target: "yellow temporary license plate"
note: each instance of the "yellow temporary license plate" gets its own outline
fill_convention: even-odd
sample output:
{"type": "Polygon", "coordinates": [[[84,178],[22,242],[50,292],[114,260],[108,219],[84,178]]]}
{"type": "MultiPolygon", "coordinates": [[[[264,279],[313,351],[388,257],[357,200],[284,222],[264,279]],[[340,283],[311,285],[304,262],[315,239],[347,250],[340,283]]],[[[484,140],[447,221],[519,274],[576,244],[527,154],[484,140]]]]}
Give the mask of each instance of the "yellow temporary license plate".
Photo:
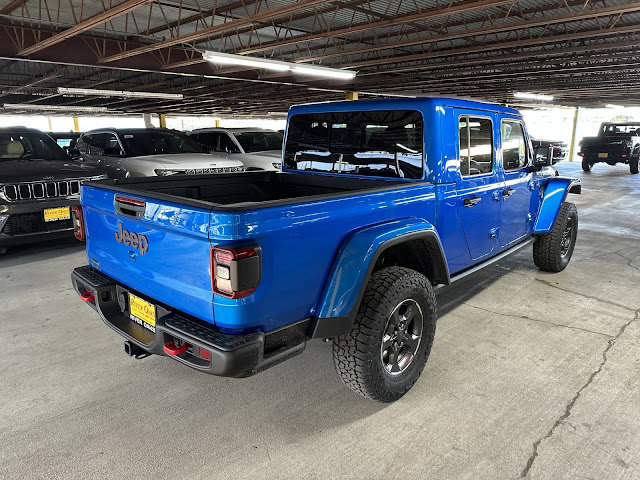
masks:
{"type": "Polygon", "coordinates": [[[600,152],[602,153],[598,153],[598,158],[608,158],[608,153],[604,152],[600,152]]]}
{"type": "Polygon", "coordinates": [[[156,313],[155,306],[132,294],[129,294],[129,307],[131,320],[154,332],[155,332],[156,318],[156,313]]]}
{"type": "Polygon", "coordinates": [[[62,220],[67,220],[71,218],[70,213],[70,207],[57,207],[53,208],[44,209],[44,221],[47,222],[62,220]]]}

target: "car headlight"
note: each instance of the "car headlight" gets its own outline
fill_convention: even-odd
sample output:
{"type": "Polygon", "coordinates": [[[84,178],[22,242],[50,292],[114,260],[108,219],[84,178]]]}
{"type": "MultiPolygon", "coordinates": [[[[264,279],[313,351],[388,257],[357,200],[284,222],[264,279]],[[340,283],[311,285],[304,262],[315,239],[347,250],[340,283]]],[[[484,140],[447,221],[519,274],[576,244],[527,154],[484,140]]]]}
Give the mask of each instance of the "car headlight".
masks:
{"type": "Polygon", "coordinates": [[[277,169],[281,169],[282,167],[282,163],[280,162],[274,162],[273,161],[272,166],[277,169]]]}
{"type": "Polygon", "coordinates": [[[182,170],[160,169],[156,169],[154,170],[157,176],[168,176],[173,175],[185,173],[184,172],[183,170],[182,170]]]}

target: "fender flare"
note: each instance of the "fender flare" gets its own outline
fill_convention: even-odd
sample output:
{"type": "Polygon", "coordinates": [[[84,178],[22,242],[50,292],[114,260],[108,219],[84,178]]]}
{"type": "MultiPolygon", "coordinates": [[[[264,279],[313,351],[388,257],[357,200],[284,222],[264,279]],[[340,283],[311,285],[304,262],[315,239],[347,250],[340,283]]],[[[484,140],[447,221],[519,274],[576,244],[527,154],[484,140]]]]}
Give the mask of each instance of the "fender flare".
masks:
{"type": "Polygon", "coordinates": [[[315,311],[315,324],[312,337],[325,337],[336,336],[349,331],[370,277],[380,255],[390,247],[410,241],[423,239],[427,241],[432,255],[436,255],[440,283],[448,284],[450,280],[447,264],[439,237],[433,225],[425,220],[414,218],[409,218],[370,226],[352,233],[343,241],[333,261],[315,311]]]}
{"type": "Polygon", "coordinates": [[[581,183],[579,179],[566,177],[551,177],[540,189],[541,200],[533,230],[533,234],[541,234],[550,232],[554,224],[563,202],[566,200],[568,193],[581,194],[581,183]]]}

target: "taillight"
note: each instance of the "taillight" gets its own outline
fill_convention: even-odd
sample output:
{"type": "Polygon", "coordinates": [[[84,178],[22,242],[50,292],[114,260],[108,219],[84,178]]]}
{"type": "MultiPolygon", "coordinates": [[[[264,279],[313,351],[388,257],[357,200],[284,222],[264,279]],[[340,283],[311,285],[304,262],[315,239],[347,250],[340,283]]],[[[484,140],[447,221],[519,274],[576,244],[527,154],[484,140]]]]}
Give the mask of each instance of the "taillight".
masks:
{"type": "Polygon", "coordinates": [[[72,205],[72,220],[74,232],[74,236],[81,241],[85,241],[86,237],[85,232],[83,220],[83,213],[81,205],[72,205]]]}
{"type": "Polygon", "coordinates": [[[261,278],[261,266],[260,249],[257,247],[251,247],[232,249],[215,247],[211,249],[211,265],[212,287],[214,293],[225,297],[234,299],[245,297],[251,294],[256,290],[261,278]]]}

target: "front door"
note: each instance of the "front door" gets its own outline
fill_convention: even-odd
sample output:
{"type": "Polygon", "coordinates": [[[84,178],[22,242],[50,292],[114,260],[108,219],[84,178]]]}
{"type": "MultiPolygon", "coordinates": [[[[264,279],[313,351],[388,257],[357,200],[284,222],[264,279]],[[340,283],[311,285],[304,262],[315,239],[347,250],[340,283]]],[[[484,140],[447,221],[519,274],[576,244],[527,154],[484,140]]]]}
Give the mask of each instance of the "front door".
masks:
{"type": "Polygon", "coordinates": [[[528,235],[531,230],[531,223],[530,208],[532,193],[532,174],[528,169],[530,157],[522,122],[515,120],[509,120],[503,119],[501,123],[501,153],[505,184],[502,192],[501,223],[499,238],[501,247],[507,247],[528,235]]]}
{"type": "Polygon", "coordinates": [[[499,234],[500,220],[501,196],[504,184],[496,166],[495,143],[493,121],[491,117],[479,114],[457,111],[459,139],[460,174],[457,187],[457,210],[465,235],[471,259],[475,261],[488,256],[496,249],[497,238],[499,234]]]}

